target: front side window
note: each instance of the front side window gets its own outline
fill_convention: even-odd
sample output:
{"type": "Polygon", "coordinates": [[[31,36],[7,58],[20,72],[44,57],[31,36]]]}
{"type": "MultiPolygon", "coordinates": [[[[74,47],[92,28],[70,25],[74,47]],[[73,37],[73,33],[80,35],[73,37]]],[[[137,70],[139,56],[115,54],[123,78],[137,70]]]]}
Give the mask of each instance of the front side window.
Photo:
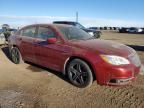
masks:
{"type": "Polygon", "coordinates": [[[35,37],[35,35],[36,27],[29,27],[25,29],[24,28],[22,35],[23,36],[31,37],[35,37]]]}
{"type": "Polygon", "coordinates": [[[41,39],[47,40],[49,38],[56,38],[55,34],[50,28],[46,27],[39,27],[38,32],[38,36],[37,37],[41,39]]]}
{"type": "Polygon", "coordinates": [[[86,40],[92,38],[92,36],[86,32],[81,29],[74,27],[58,27],[58,28],[63,35],[63,36],[69,40],[86,40]]]}

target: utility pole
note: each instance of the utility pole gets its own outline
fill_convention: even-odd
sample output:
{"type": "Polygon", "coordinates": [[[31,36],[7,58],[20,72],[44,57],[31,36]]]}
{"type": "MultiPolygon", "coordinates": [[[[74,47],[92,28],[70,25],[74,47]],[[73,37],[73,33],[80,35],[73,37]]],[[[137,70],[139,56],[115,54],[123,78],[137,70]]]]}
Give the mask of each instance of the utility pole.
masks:
{"type": "Polygon", "coordinates": [[[78,12],[76,12],[76,22],[78,22],[78,16],[79,18],[78,13],[78,12]]]}

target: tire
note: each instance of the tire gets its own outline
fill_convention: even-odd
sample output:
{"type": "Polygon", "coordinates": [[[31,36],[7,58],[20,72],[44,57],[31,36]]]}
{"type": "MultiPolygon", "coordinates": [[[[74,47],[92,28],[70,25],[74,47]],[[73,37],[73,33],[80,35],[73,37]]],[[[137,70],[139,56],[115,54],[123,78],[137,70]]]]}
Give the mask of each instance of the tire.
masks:
{"type": "Polygon", "coordinates": [[[16,64],[20,64],[23,63],[22,57],[20,52],[18,48],[17,47],[13,47],[10,51],[11,57],[12,62],[16,64]]]}
{"type": "Polygon", "coordinates": [[[95,38],[100,38],[101,36],[101,32],[95,32],[94,35],[95,38]]]}
{"type": "Polygon", "coordinates": [[[93,75],[91,70],[88,64],[82,60],[78,59],[75,59],[73,60],[69,63],[67,67],[67,71],[68,77],[71,83],[76,86],[80,88],[90,87],[92,85],[93,81],[93,75]]]}

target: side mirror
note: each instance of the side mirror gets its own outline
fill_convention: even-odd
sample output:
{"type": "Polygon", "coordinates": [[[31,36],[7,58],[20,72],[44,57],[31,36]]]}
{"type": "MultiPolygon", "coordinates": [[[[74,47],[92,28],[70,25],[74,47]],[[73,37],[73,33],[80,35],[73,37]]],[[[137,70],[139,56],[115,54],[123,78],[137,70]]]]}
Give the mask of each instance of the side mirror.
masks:
{"type": "Polygon", "coordinates": [[[48,38],[47,40],[48,44],[55,44],[57,40],[56,38],[48,38]]]}

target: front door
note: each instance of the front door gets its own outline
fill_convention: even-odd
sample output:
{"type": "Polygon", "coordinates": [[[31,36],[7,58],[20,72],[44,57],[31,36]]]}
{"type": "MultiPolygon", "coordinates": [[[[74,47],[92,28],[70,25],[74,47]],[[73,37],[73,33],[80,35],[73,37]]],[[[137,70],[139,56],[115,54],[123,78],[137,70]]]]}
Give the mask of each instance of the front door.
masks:
{"type": "Polygon", "coordinates": [[[68,56],[69,52],[70,51],[66,50],[67,48],[68,47],[64,46],[56,35],[54,31],[51,28],[47,27],[42,27],[42,26],[38,28],[38,32],[37,39],[35,41],[35,54],[39,64],[43,66],[51,68],[51,69],[60,70],[61,66],[65,63],[64,62],[68,56]],[[58,41],[54,44],[49,44],[47,41],[48,38],[56,38],[57,40],[58,41]]]}

